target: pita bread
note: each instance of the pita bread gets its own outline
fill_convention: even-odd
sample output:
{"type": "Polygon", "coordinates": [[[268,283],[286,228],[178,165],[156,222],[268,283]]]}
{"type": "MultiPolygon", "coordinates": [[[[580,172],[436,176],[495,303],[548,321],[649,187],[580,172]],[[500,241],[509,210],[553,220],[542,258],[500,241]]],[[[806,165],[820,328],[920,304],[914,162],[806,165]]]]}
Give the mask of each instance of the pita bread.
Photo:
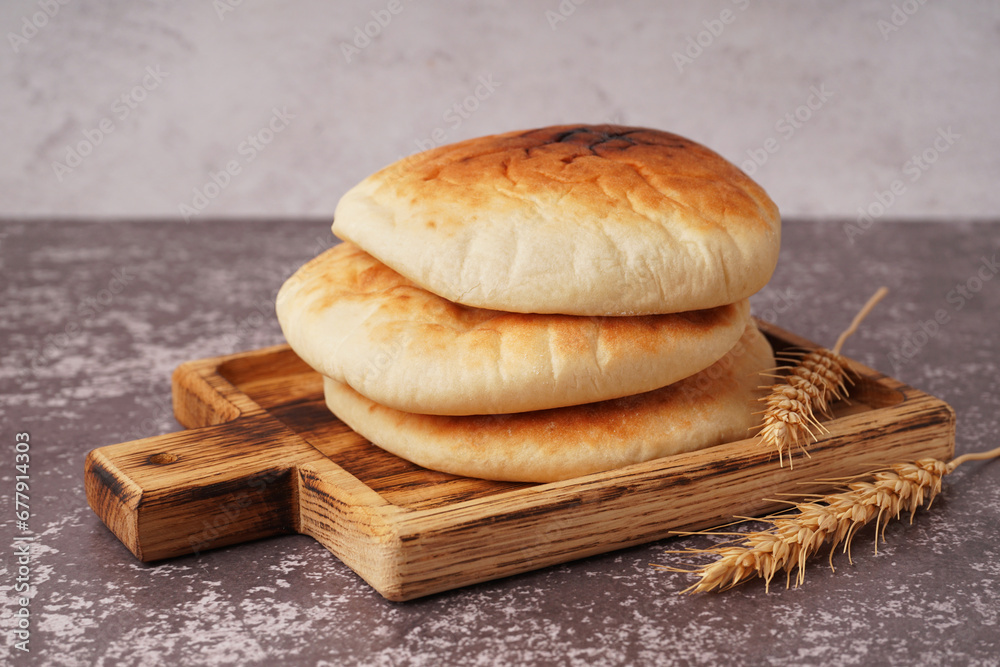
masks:
{"type": "Polygon", "coordinates": [[[747,300],[713,309],[676,314],[622,318],[516,314],[457,305],[419,287],[350,243],[345,243],[328,250],[302,267],[280,290],[276,310],[286,338],[298,355],[315,369],[380,404],[408,412],[451,415],[490,414],[529,411],[593,402],[649,391],[694,374],[720,359],[739,339],[750,317],[747,300]]]}
{"type": "Polygon", "coordinates": [[[735,348],[713,366],[681,382],[639,395],[585,405],[525,413],[490,416],[432,416],[402,412],[375,403],[343,384],[328,378],[324,380],[326,404],[346,424],[378,446],[421,466],[452,474],[498,480],[537,482],[555,481],[702,448],[747,437],[749,428],[758,424],[756,399],[761,396],[759,372],[774,365],[770,345],[752,323],[735,348]]]}
{"type": "Polygon", "coordinates": [[[340,238],[351,241],[416,284],[451,301],[475,307],[515,312],[614,316],[671,313],[710,308],[741,301],[765,286],[776,265],[780,242],[780,218],[776,205],[746,174],[714,152],[683,137],[657,130],[609,125],[553,127],[482,137],[436,148],[399,161],[366,178],[342,197],[336,209],[333,231],[340,238]]]}

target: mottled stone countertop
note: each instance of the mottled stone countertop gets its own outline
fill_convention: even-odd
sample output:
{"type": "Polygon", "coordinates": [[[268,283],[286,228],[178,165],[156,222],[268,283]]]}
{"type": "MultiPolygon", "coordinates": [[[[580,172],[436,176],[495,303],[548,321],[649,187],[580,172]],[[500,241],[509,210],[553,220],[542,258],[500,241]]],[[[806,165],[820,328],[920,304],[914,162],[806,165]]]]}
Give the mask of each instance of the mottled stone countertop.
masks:
{"type": "MultiPolygon", "coordinates": [[[[4,635],[0,663],[78,665],[287,664],[437,665],[548,664],[1000,665],[1000,462],[966,464],[946,479],[944,496],[914,521],[893,523],[877,556],[868,532],[855,543],[853,566],[841,558],[835,574],[819,558],[800,589],[766,591],[758,581],[721,595],[679,596],[691,579],[649,566],[671,561],[665,550],[705,544],[705,537],[662,541],[406,603],[387,602],[311,538],[300,536],[274,538],[149,565],[138,563],[87,506],[82,482],[84,457],[91,448],[180,429],[169,409],[170,373],[180,362],[278,343],[281,335],[269,303],[290,271],[333,241],[326,221],[124,222],[9,221],[0,225],[0,333],[0,413],[3,425],[4,635]],[[18,432],[30,433],[30,655],[15,649],[18,528],[15,523],[15,440],[18,432]]],[[[996,447],[1000,421],[998,358],[1000,225],[980,222],[901,224],[879,221],[852,240],[840,222],[791,222],[786,225],[781,263],[770,285],[753,300],[757,314],[808,338],[829,344],[878,284],[893,290],[847,346],[848,355],[949,402],[958,414],[958,453],[996,447]]]]}

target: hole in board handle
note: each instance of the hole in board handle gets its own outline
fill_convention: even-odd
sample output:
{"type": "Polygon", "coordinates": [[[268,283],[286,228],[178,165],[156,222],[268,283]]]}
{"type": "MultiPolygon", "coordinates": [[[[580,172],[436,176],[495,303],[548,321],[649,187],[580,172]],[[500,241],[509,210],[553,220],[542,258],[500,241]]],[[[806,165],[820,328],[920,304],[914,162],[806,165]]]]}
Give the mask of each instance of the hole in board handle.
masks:
{"type": "Polygon", "coordinates": [[[178,456],[174,454],[163,452],[149,456],[148,461],[153,464],[162,465],[173,463],[178,460],[178,456]]]}

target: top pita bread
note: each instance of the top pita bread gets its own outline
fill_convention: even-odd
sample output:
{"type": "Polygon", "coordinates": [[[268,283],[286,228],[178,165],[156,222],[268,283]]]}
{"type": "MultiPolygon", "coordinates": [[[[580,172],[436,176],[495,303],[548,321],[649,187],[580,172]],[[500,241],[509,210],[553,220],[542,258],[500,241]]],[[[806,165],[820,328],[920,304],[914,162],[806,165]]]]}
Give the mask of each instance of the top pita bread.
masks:
{"type": "Polygon", "coordinates": [[[668,313],[710,308],[743,300],[765,286],[776,264],[780,242],[779,210],[760,187],[735,166],[707,148],[679,136],[656,130],[609,125],[552,127],[483,137],[436,148],[389,165],[348,191],[337,205],[333,230],[427,290],[460,304],[512,312],[587,315],[628,315],[668,313]]]}
{"type": "Polygon", "coordinates": [[[460,306],[422,289],[350,243],[342,243],[308,262],[282,286],[277,299],[277,315],[288,343],[310,366],[382,405],[413,413],[455,415],[510,413],[588,403],[649,391],[687,377],[713,364],[737,343],[750,316],[747,300],[708,310],[674,314],[622,318],[519,314],[460,306]]]}

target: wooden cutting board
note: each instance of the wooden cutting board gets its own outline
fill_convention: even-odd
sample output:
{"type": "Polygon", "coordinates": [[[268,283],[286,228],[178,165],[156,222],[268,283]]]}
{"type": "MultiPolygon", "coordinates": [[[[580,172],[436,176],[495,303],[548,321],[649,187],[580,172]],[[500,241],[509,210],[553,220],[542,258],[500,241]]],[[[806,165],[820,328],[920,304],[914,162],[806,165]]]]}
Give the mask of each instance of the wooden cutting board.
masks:
{"type": "MultiPolygon", "coordinates": [[[[324,406],[321,377],[285,345],[182,364],[173,375],[173,401],[176,418],[190,430],[94,449],[85,460],[86,493],[91,507],[122,542],[142,561],[154,561],[283,533],[312,535],[389,600],[405,600],[663,538],[675,530],[697,530],[729,522],[734,515],[755,516],[777,510],[777,494],[820,492],[830,487],[819,480],[860,473],[891,463],[929,456],[949,460],[954,450],[955,416],[948,404],[850,360],[849,369],[855,380],[849,403],[838,402],[827,433],[810,448],[811,459],[797,454],[793,467],[780,467],[774,452],[749,439],[560,482],[543,484],[491,482],[428,471],[375,447],[335,418],[324,406]]],[[[816,346],[776,327],[758,322],[776,349],[816,346]]]]}

